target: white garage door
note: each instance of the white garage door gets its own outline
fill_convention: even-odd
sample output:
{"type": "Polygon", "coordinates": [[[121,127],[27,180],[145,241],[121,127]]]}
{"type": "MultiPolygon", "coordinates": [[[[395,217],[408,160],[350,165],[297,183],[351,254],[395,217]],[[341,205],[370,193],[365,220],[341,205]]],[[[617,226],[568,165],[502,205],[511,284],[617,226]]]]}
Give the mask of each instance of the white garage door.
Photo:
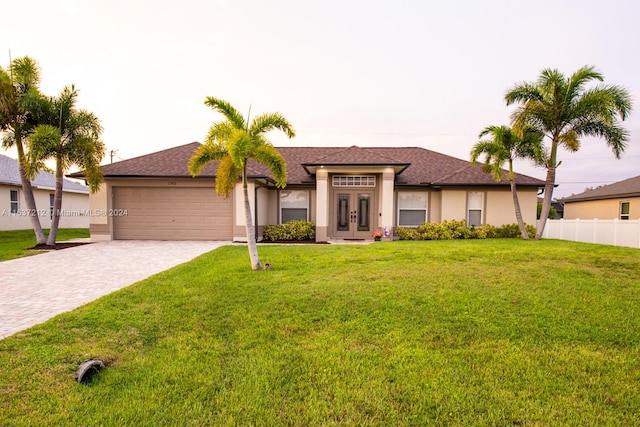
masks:
{"type": "Polygon", "coordinates": [[[114,187],[114,218],[114,239],[124,240],[232,240],[232,202],[216,194],[214,188],[187,188],[183,187],[165,188],[139,187],[114,187]]]}

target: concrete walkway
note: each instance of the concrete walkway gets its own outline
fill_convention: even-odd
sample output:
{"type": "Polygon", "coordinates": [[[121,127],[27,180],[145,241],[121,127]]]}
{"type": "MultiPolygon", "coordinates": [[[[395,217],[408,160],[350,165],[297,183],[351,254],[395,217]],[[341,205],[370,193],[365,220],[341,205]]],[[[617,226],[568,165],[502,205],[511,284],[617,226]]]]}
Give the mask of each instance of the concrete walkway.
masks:
{"type": "Polygon", "coordinates": [[[72,310],[93,300],[177,265],[231,242],[163,241],[110,241],[80,246],[7,261],[0,262],[0,340],[32,326],[43,322],[61,313],[72,310]]]}

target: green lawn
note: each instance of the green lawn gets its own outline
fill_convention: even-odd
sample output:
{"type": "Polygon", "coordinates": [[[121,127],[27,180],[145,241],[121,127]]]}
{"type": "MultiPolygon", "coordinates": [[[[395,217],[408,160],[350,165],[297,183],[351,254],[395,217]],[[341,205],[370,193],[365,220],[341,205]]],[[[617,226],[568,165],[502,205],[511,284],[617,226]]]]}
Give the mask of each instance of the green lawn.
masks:
{"type": "Polygon", "coordinates": [[[260,426],[353,425],[622,426],[640,425],[640,250],[557,241],[495,240],[479,241],[386,242],[369,245],[260,246],[261,260],[275,265],[273,271],[251,272],[245,246],[226,246],[0,342],[0,425],[151,426],[255,425],[260,426]],[[103,359],[109,365],[86,386],[73,382],[78,364],[92,357],[103,359]]]}
{"type": "MultiPolygon", "coordinates": [[[[13,230],[11,231],[0,231],[0,261],[33,255],[40,252],[28,250],[36,245],[36,241],[33,230],[13,230]]],[[[89,229],[75,228],[73,229],[59,229],[56,238],[58,242],[76,238],[85,238],[89,237],[89,229]]],[[[45,228],[45,234],[48,235],[49,230],[45,228]]]]}

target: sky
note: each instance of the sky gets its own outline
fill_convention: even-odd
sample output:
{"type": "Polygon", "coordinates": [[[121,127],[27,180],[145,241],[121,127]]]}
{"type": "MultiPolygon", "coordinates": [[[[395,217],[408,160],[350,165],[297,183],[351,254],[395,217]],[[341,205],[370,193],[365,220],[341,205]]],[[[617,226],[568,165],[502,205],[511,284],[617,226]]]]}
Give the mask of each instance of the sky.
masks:
{"type": "MultiPolygon", "coordinates": [[[[450,1],[404,0],[385,1],[375,0],[185,0],[170,2],[143,0],[27,0],[16,2],[2,1],[3,19],[0,25],[0,65],[6,68],[13,57],[30,56],[42,67],[41,91],[55,96],[68,84],[80,90],[78,106],[99,116],[108,152],[103,163],[118,161],[204,139],[210,125],[222,118],[203,104],[207,95],[227,100],[245,115],[280,111],[292,124],[298,136],[290,140],[278,133],[268,135],[275,146],[362,146],[421,147],[466,160],[484,126],[508,124],[514,107],[506,107],[503,95],[517,83],[536,80],[543,68],[555,68],[568,75],[585,65],[594,65],[605,77],[605,84],[624,86],[634,98],[634,109],[623,125],[631,133],[627,149],[619,161],[602,140],[585,138],[578,153],[561,152],[554,197],[561,197],[640,175],[640,57],[634,48],[640,38],[640,3],[635,0],[519,0],[450,1]]],[[[515,171],[544,180],[546,170],[518,161],[515,171]]],[[[16,158],[15,149],[0,152],[16,158]]]]}

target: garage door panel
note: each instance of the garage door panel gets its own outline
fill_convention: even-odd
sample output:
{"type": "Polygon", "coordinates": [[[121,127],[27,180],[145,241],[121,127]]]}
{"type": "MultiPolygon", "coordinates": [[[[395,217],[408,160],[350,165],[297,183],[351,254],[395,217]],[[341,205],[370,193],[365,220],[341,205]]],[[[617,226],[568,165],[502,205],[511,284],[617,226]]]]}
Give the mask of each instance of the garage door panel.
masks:
{"type": "Polygon", "coordinates": [[[216,194],[214,188],[195,188],[114,187],[114,209],[127,209],[127,216],[114,217],[114,239],[165,240],[232,240],[232,202],[216,194]]]}

